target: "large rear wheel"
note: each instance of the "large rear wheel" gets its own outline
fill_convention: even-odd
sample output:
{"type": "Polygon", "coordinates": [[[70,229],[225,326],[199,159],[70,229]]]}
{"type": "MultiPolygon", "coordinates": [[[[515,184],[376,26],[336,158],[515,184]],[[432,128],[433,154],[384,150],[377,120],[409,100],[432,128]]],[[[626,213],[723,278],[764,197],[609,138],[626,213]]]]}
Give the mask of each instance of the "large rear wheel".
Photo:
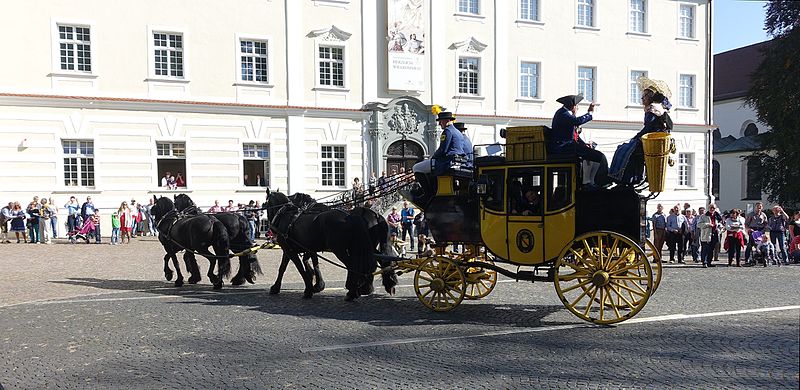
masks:
{"type": "Polygon", "coordinates": [[[584,234],[574,239],[572,243],[563,250],[554,267],[554,282],[557,294],[566,308],[582,319],[598,324],[614,324],[631,318],[643,308],[654,289],[653,271],[644,250],[631,240],[619,233],[599,231],[584,234]]]}

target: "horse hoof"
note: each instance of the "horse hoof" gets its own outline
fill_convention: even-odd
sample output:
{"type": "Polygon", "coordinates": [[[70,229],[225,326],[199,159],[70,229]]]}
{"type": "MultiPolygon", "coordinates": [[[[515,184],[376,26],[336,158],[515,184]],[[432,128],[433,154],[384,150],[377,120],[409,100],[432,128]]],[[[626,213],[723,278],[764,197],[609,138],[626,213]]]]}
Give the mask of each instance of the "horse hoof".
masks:
{"type": "Polygon", "coordinates": [[[169,271],[171,272],[165,272],[165,278],[167,281],[171,281],[173,277],[173,272],[169,271]]]}
{"type": "Polygon", "coordinates": [[[177,287],[182,287],[183,285],[184,284],[182,279],[179,279],[175,281],[174,286],[177,287]]]}
{"type": "Polygon", "coordinates": [[[303,299],[311,299],[313,296],[313,292],[309,291],[305,291],[303,295],[303,299]]]}
{"type": "Polygon", "coordinates": [[[358,293],[354,292],[348,292],[346,295],[345,301],[349,302],[353,302],[358,296],[358,293]]]}
{"type": "Polygon", "coordinates": [[[324,291],[325,287],[325,283],[324,282],[320,282],[314,286],[314,292],[317,293],[324,291]]]}
{"type": "Polygon", "coordinates": [[[191,277],[188,279],[188,283],[191,284],[196,284],[202,279],[199,277],[191,277]]]}
{"type": "Polygon", "coordinates": [[[396,290],[395,287],[390,287],[385,289],[388,294],[391,295],[395,295],[396,290]]]}
{"type": "Polygon", "coordinates": [[[240,277],[237,276],[231,280],[231,284],[236,286],[241,285],[244,283],[244,278],[240,277]]]}
{"type": "Polygon", "coordinates": [[[217,283],[213,285],[213,290],[220,290],[222,287],[222,283],[217,283]]]}
{"type": "Polygon", "coordinates": [[[247,282],[250,284],[255,284],[255,277],[253,276],[248,276],[250,277],[246,277],[247,282]]]}
{"type": "Polygon", "coordinates": [[[272,295],[276,295],[280,293],[280,286],[273,285],[268,292],[272,295]]]}

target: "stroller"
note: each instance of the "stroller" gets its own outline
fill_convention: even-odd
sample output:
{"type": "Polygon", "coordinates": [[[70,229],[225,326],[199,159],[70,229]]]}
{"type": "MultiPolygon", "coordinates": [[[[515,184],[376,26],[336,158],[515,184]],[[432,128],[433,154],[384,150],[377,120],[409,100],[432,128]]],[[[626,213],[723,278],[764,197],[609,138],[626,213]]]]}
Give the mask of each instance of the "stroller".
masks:
{"type": "Polygon", "coordinates": [[[91,218],[86,218],[83,224],[79,229],[71,231],[66,235],[70,243],[74,244],[81,240],[88,244],[90,237],[94,236],[97,229],[91,218]]]}

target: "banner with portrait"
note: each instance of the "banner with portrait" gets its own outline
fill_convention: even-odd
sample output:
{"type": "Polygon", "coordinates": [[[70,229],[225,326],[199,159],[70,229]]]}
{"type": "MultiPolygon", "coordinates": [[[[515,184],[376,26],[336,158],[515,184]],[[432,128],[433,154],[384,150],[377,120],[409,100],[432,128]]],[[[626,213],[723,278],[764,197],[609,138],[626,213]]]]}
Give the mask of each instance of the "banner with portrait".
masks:
{"type": "Polygon", "coordinates": [[[425,17],[423,5],[423,0],[388,0],[387,21],[388,61],[388,89],[393,90],[400,90],[419,91],[424,90],[425,69],[424,64],[426,46],[425,42],[425,17]]]}

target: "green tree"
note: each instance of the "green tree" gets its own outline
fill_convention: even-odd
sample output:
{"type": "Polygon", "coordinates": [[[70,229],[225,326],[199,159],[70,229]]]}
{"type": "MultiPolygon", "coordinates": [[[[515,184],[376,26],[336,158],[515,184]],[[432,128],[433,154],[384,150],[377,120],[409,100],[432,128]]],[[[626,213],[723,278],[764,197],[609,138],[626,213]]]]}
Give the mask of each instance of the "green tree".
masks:
{"type": "Polygon", "coordinates": [[[758,159],[761,163],[760,183],[769,200],[794,208],[800,205],[800,135],[800,45],[800,1],[772,0],[765,5],[766,11],[765,30],[774,37],[771,43],[763,52],[763,61],[751,77],[751,84],[746,101],[757,111],[758,119],[773,129],[761,137],[763,149],[752,154],[748,159],[758,159]]]}

